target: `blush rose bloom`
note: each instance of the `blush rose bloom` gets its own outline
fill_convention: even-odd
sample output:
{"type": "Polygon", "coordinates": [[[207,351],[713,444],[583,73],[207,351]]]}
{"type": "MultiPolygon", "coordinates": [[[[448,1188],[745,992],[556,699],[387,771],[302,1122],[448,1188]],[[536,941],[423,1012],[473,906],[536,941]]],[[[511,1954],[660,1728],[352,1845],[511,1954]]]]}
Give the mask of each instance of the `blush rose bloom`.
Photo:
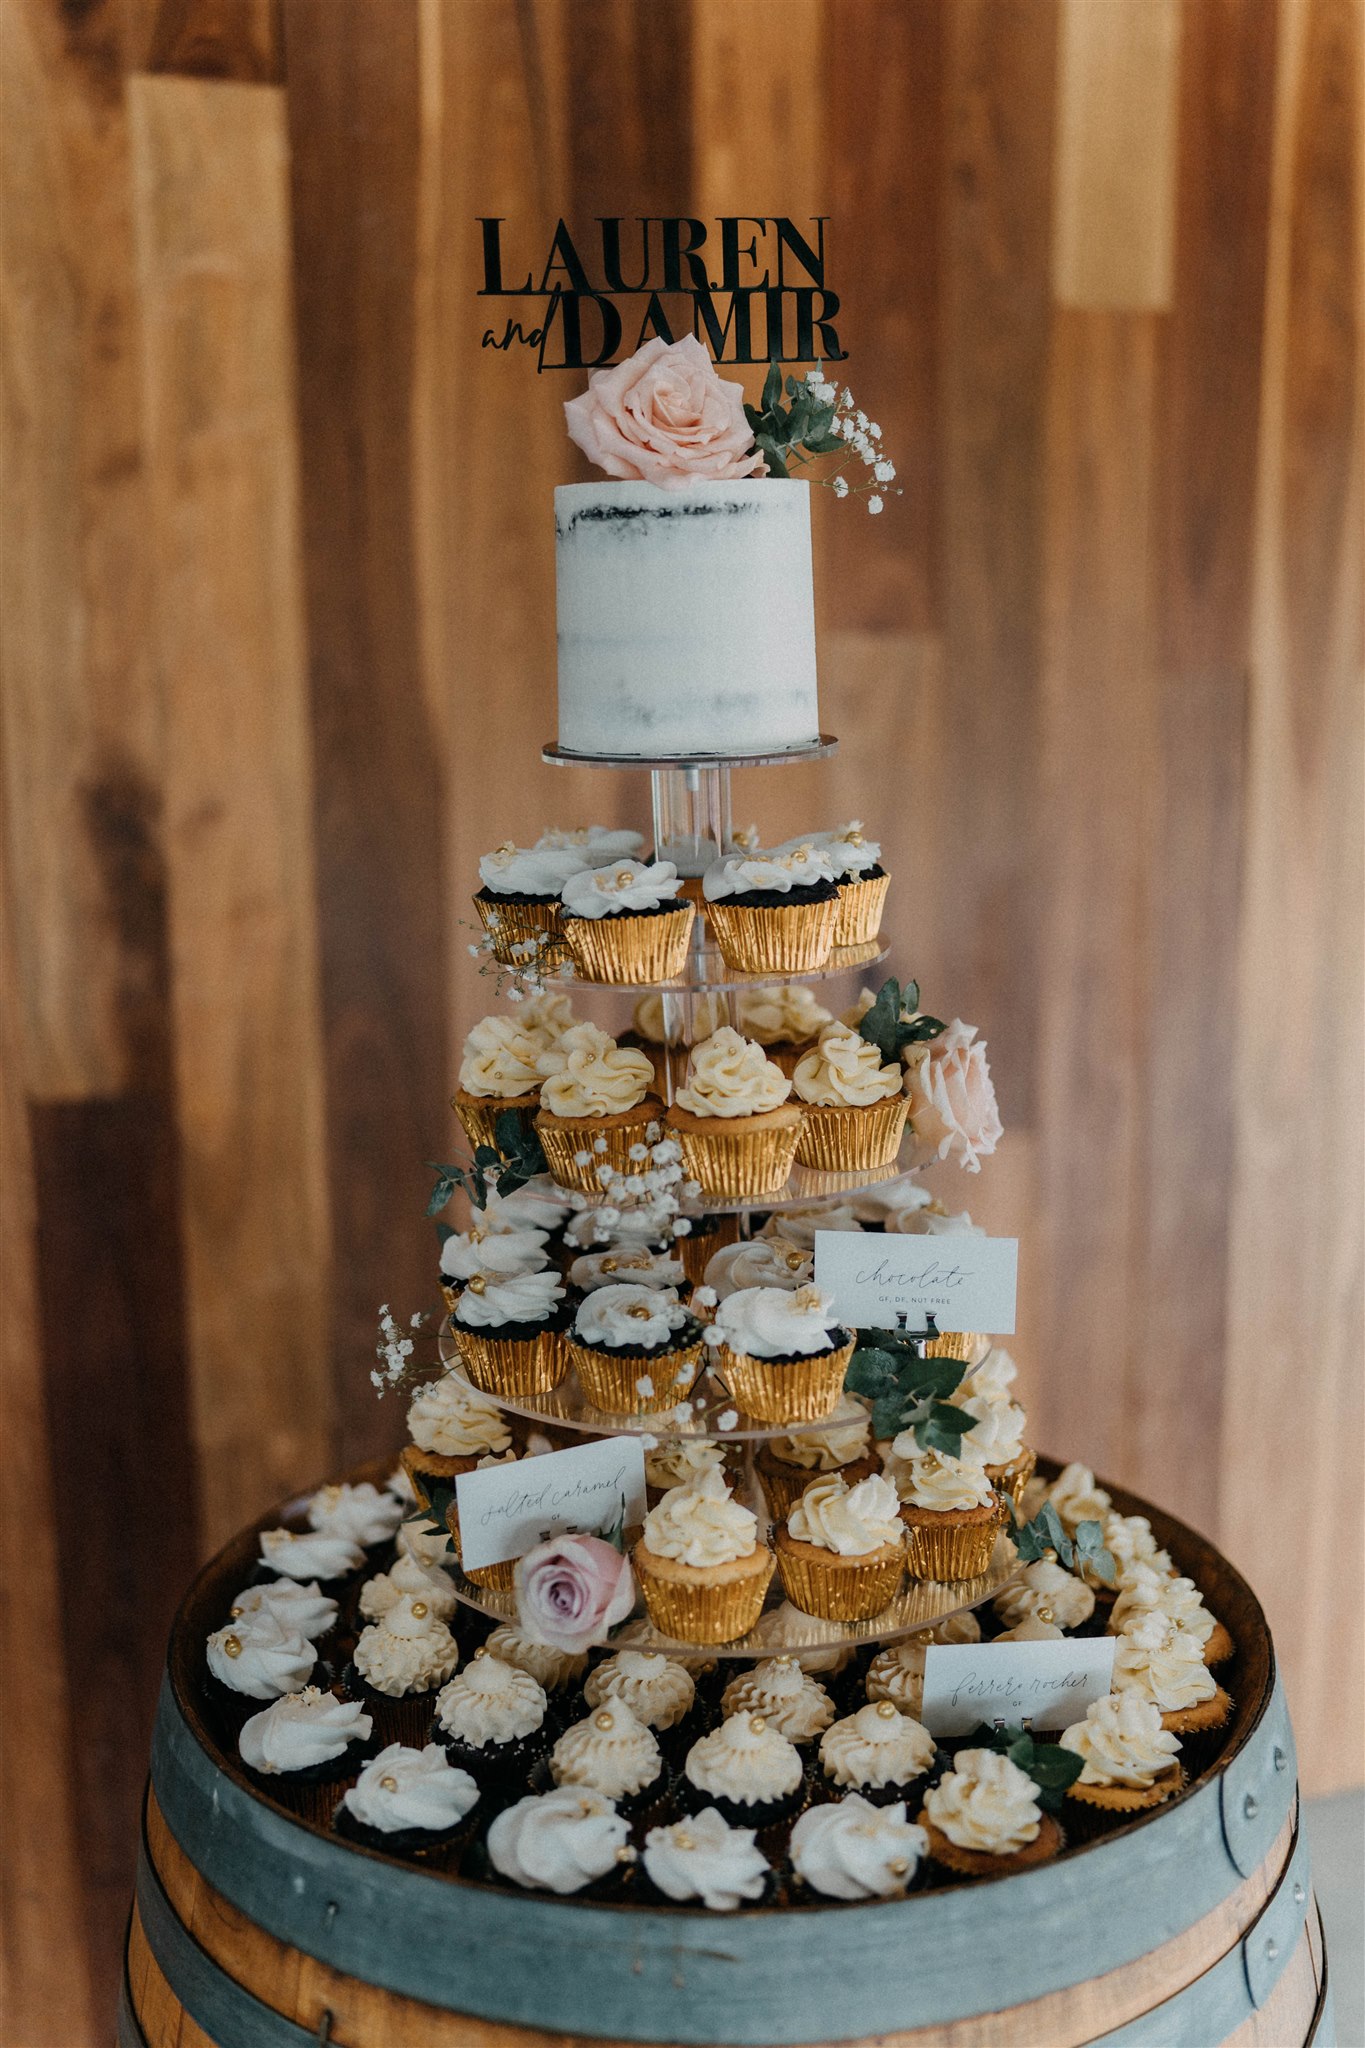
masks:
{"type": "Polygon", "coordinates": [[[575,1654],[605,1640],[610,1628],[630,1615],[635,1599],[635,1584],[628,1559],[601,1537],[570,1534],[541,1543],[517,1561],[515,1576],[517,1626],[529,1639],[575,1654]]]}
{"type": "Polygon", "coordinates": [[[655,336],[624,363],[590,372],[588,391],[564,404],[569,435],[592,461],[613,478],[645,481],[673,491],[697,481],[726,481],[768,473],[743,411],[743,386],[720,378],[703,343],[691,336],[670,344],[655,336]]]}
{"type": "Polygon", "coordinates": [[[976,1029],[954,1018],[939,1038],[906,1049],[906,1091],[910,1102],[909,1119],[916,1143],[917,1164],[955,1157],[966,1170],[979,1172],[979,1157],[992,1155],[1003,1132],[984,1044],[976,1042],[976,1029]]]}

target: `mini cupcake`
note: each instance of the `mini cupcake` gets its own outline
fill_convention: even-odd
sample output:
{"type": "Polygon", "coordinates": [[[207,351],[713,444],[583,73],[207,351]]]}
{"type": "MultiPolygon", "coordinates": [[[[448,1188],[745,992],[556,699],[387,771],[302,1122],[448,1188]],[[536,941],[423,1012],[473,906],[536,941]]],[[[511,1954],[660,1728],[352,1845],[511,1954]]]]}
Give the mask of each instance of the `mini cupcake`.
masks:
{"type": "Polygon", "coordinates": [[[556,1784],[590,1789],[613,1801],[624,1815],[637,1816],[660,1804],[668,1784],[662,1751],[654,1734],[620,1698],[608,1698],[563,1732],[551,1751],[549,1767],[556,1784]]]}
{"type": "Polygon", "coordinates": [[[713,1468],[701,1472],[691,1483],[670,1490],[646,1516],[643,1533],[633,1552],[634,1567],[651,1621],[662,1634],[677,1641],[709,1644],[729,1642],[747,1633],[757,1622],[774,1568],[773,1554],[757,1539],[757,1517],[731,1496],[721,1472],[713,1468]]]}
{"type": "Polygon", "coordinates": [[[757,1421],[778,1423],[819,1419],[832,1415],[838,1404],[855,1337],[835,1319],[828,1296],[811,1283],[792,1292],[774,1288],[747,1288],[725,1299],[717,1308],[714,1326],[720,1337],[712,1361],[740,1407],[757,1421]]]}
{"type": "Polygon", "coordinates": [[[542,1076],[538,1062],[553,1041],[549,1034],[529,1028],[522,1013],[513,1016],[491,1015],[482,1019],[465,1038],[453,1105],[471,1145],[495,1147],[498,1118],[510,1112],[529,1131],[538,1105],[542,1076]]]}
{"type": "Polygon", "coordinates": [[[728,1684],[721,1699],[724,1715],[759,1714],[786,1739],[799,1747],[814,1742],[835,1719],[835,1706],[824,1686],[801,1667],[794,1655],[783,1654],[742,1671],[728,1684]]]}
{"type": "Polygon", "coordinates": [[[814,1478],[837,1472],[849,1486],[880,1472],[880,1462],[872,1446],[868,1408],[855,1396],[842,1394],[827,1426],[763,1440],[756,1451],[755,1470],[774,1523],[783,1523],[814,1478]]]}
{"type": "Polygon", "coordinates": [[[455,1761],[481,1785],[497,1788],[525,1785],[532,1769],[548,1752],[547,1694],[534,1676],[484,1648],[444,1685],[436,1698],[434,1734],[455,1761]]]}
{"type": "Polygon", "coordinates": [[[570,1366],[561,1335],[567,1319],[562,1279],[554,1270],[502,1276],[475,1273],[467,1282],[450,1322],[466,1377],[481,1391],[523,1401],[551,1389],[565,1377],[570,1366]]]}
{"type": "Polygon", "coordinates": [[[931,1451],[921,1453],[908,1431],[893,1444],[894,1468],[889,1468],[901,1495],[901,1516],[908,1530],[907,1567],[912,1578],[949,1582],[974,1578],[987,1571],[1005,1515],[1004,1504],[979,1463],[931,1451]]]}
{"type": "Polygon", "coordinates": [[[751,1287],[778,1287],[791,1292],[813,1280],[814,1252],[779,1236],[763,1236],[734,1243],[721,1249],[709,1260],[705,1269],[704,1283],[715,1291],[720,1300],[751,1287]]]}
{"type": "Polygon", "coordinates": [[[682,1663],[661,1653],[623,1650],[595,1665],[584,1682],[584,1696],[589,1708],[599,1708],[612,1701],[620,1701],[658,1738],[667,1738],[686,1726],[695,1711],[696,1682],[682,1663]]]}
{"type": "Polygon", "coordinates": [[[483,1647],[486,1653],[529,1673],[541,1686],[552,1702],[566,1698],[586,1673],[589,1660],[585,1654],[566,1651],[531,1639],[510,1624],[500,1624],[488,1636],[483,1647]]]}
{"type": "Polygon", "coordinates": [[[519,848],[509,842],[481,858],[479,868],[481,886],[473,900],[498,961],[507,966],[534,964],[549,941],[563,938],[561,891],[568,878],[588,864],[584,848],[519,848]]]}
{"type": "Polygon", "coordinates": [[[264,1608],[235,1620],[207,1637],[206,1660],[211,1677],[228,1692],[243,1699],[272,1700],[301,1689],[311,1677],[317,1660],[313,1643],[264,1608]]]}
{"type": "Polygon", "coordinates": [[[364,1755],[373,1730],[372,1718],[357,1701],[341,1699],[312,1686],[278,1699],[245,1722],[238,1737],[238,1752],[248,1771],[269,1790],[277,1793],[306,1817],[324,1822],[331,1816],[335,1795],[329,1788],[352,1773],[364,1755]]]}
{"type": "Polygon", "coordinates": [[[801,1808],[805,1789],[804,1767],[798,1749],[758,1714],[733,1714],[689,1749],[683,1771],[682,1795],[693,1809],[714,1805],[726,1822],[760,1829],[790,1818],[801,1808]]]}
{"type": "Polygon", "coordinates": [[[451,1233],[442,1243],[439,1259],[440,1284],[447,1308],[454,1314],[463,1286],[476,1275],[502,1278],[543,1271],[550,1265],[546,1233],[536,1229],[486,1228],[481,1212],[476,1212],[474,1224],[468,1233],[451,1233]]]}
{"type": "Polygon", "coordinates": [[[582,1254],[571,1261],[567,1275],[570,1286],[586,1295],[602,1288],[624,1285],[675,1290],[686,1283],[683,1262],[666,1251],[656,1251],[644,1245],[582,1254]]]}
{"type": "Polygon", "coordinates": [[[626,858],[603,866],[583,869],[568,879],[561,890],[563,931],[580,977],[587,982],[635,984],[672,980],[684,974],[696,908],[682,895],[677,870],[668,860],[647,864],[626,858]]]}
{"type": "Polygon", "coordinates": [[[907,1820],[904,1803],[875,1804],[855,1792],[837,1803],[813,1806],[800,1816],[792,1830],[790,1855],[794,1872],[803,1886],[823,1897],[851,1901],[902,1896],[913,1883],[927,1851],[928,1837],[924,1827],[907,1820]]]}
{"type": "Polygon", "coordinates": [[[739,1027],[743,1034],[761,1045],[767,1057],[791,1077],[800,1058],[833,1020],[830,1012],[816,1000],[807,984],[778,984],[741,991],[739,999],[739,1027]]]}
{"type": "Polygon", "coordinates": [[[915,1717],[901,1711],[888,1699],[867,1703],[848,1716],[834,1722],[821,1738],[819,1753],[820,1766],[826,1783],[844,1790],[853,1790],[871,1803],[881,1805],[910,1800],[921,1791],[937,1756],[933,1738],[915,1717]]]}
{"type": "Polygon", "coordinates": [[[838,886],[838,909],[833,938],[835,947],[862,946],[874,943],[878,936],[890,878],[880,861],[881,845],[866,838],[860,821],[855,820],[833,832],[816,834],[816,843],[831,861],[838,886]]]}
{"type": "Polygon", "coordinates": [[[1080,1776],[1067,1788],[1068,1805],[1090,1807],[1112,1816],[1151,1810],[1181,1790],[1184,1778],[1178,1736],[1164,1727],[1159,1708],[1136,1693],[1125,1691],[1091,1703],[1084,1719],[1066,1728],[1059,1737],[1061,1745],[1084,1759],[1080,1776]]]}
{"type": "Polygon", "coordinates": [[[973,1612],[965,1611],[948,1617],[928,1629],[916,1631],[878,1651],[868,1666],[864,1687],[869,1702],[891,1704],[900,1712],[918,1719],[921,1712],[926,1650],[933,1644],[967,1644],[981,1641],[981,1627],[973,1612]]]}
{"type": "Polygon", "coordinates": [[[566,1786],[544,1794],[525,1797],[498,1815],[489,1828],[485,1850],[494,1873],[521,1888],[607,1898],[619,1889],[621,1874],[636,1858],[629,1844],[629,1823],[603,1795],[584,1788],[566,1786]]]}
{"type": "Polygon", "coordinates": [[[402,1728],[416,1737],[424,1737],[438,1686],[454,1671],[458,1655],[457,1644],[448,1627],[434,1615],[424,1599],[404,1595],[381,1618],[361,1631],[353,1653],[353,1668],[370,1692],[390,1702],[402,1702],[402,1728]]]}
{"type": "Polygon", "coordinates": [[[457,1838],[479,1799],[479,1787],[468,1773],[451,1765],[442,1747],[433,1743],[418,1749],[395,1743],[388,1746],[364,1766],[355,1784],[343,1794],[333,1822],[339,1835],[389,1854],[417,1855],[448,1845],[457,1838]]]}
{"type": "Polygon", "coordinates": [[[816,1045],[799,1059],[793,1077],[794,1092],[807,1109],[797,1148],[797,1161],[804,1166],[831,1171],[873,1170],[893,1163],[898,1153],[909,1109],[900,1064],[884,1064],[878,1048],[858,1033],[838,1023],[828,1025],[816,1045]]]}
{"type": "Polygon", "coordinates": [[[268,1614],[286,1629],[315,1644],[336,1626],[339,1610],[337,1601],[323,1594],[317,1582],[302,1583],[287,1579],[249,1586],[236,1594],[229,1608],[229,1623],[260,1614],[268,1614]]]}
{"type": "Polygon", "coordinates": [[[681,1146],[684,1170],[711,1199],[780,1193],[788,1181],[805,1112],[788,1101],[792,1084],[756,1045],[726,1024],[691,1049],[685,1083],[677,1091],[665,1121],[681,1146]]]}
{"type": "Polygon", "coordinates": [[[356,1571],[364,1563],[364,1551],[361,1545],[345,1534],[313,1530],[297,1531],[285,1527],[261,1532],[258,1540],[262,1563],[283,1578],[333,1585],[356,1571]]]}
{"type": "Polygon", "coordinates": [[[708,869],[702,881],[708,919],[726,963],[735,970],[768,975],[813,972],[825,966],[832,946],[839,900],[833,865],[825,851],[808,842],[783,852],[727,855],[708,869]]]}
{"type": "Polygon", "coordinates": [[[311,1496],[305,1509],[310,1527],[322,1534],[346,1537],[366,1549],[390,1542],[403,1518],[403,1503],[368,1482],[353,1485],[345,1483],[324,1486],[311,1496]]]}
{"type": "Polygon", "coordinates": [[[1001,1752],[985,1749],[963,1749],[956,1754],[954,1765],[926,1795],[919,1819],[926,1832],[930,1857],[951,1871],[969,1875],[1002,1875],[1031,1867],[1054,1856],[1065,1843],[1059,1823],[1040,1809],[1038,1788],[1033,1779],[1001,1752]]]}
{"type": "Polygon", "coordinates": [[[1137,1560],[1126,1571],[1108,1621],[1109,1633],[1121,1633],[1136,1619],[1149,1612],[1158,1612],[1197,1638],[1202,1645],[1204,1662],[1212,1668],[1234,1656],[1236,1650],[1228,1629],[1210,1613],[1194,1583],[1189,1578],[1168,1576],[1137,1560]]]}
{"type": "Polygon", "coordinates": [[[686,1396],[701,1369],[703,1350],[702,1326],[680,1303],[672,1289],[618,1283],[593,1290],[580,1302],[564,1341],[585,1396],[597,1408],[617,1413],[658,1412],[676,1407],[686,1396]]]}
{"type": "Polygon", "coordinates": [[[1052,1623],[1064,1631],[1078,1629],[1089,1619],[1095,1608],[1095,1596],[1084,1582],[1049,1556],[1025,1566],[1019,1577],[1003,1589],[993,1602],[995,1614],[1008,1629],[1027,1619],[1034,1618],[1052,1623]]]}
{"type": "Polygon", "coordinates": [[[458,1475],[474,1469],[485,1458],[503,1459],[512,1448],[512,1436],[502,1411],[456,1372],[449,1372],[415,1392],[408,1409],[408,1431],[412,1440],[402,1453],[404,1467],[418,1484],[450,1487],[458,1475]]]}
{"type": "Polygon", "coordinates": [[[542,1058],[541,1107],[534,1124],[556,1183],[583,1193],[600,1193],[599,1169],[605,1166],[627,1175],[632,1171],[631,1148],[647,1142],[648,1127],[663,1117],[663,1104],[650,1094],[654,1071],[646,1055],[618,1045],[610,1035],[589,1022],[568,1030],[542,1058]]]}
{"type": "Polygon", "coordinates": [[[699,1904],[709,1911],[730,1912],[768,1899],[774,1890],[771,1866],[757,1846],[753,1828],[731,1826],[715,1806],[704,1806],[696,1813],[672,1825],[654,1828],[646,1835],[641,1862],[646,1883],[641,1896],[683,1905],[699,1904]]]}
{"type": "Polygon", "coordinates": [[[1112,1682],[1115,1693],[1135,1693],[1155,1706],[1161,1713],[1163,1727],[1182,1738],[1223,1728],[1230,1716],[1231,1700],[1213,1678],[1204,1660],[1202,1642],[1159,1610],[1139,1614],[1117,1639],[1112,1682]]]}
{"type": "Polygon", "coordinates": [[[881,1613],[900,1588],[904,1572],[906,1537],[896,1488],[878,1472],[849,1485],[837,1471],[812,1480],[775,1535],[777,1566],[787,1598],[804,1612],[832,1621],[861,1622],[881,1613]]]}
{"type": "Polygon", "coordinates": [[[359,1613],[366,1620],[379,1621],[404,1598],[423,1602],[436,1619],[449,1624],[458,1604],[454,1588],[447,1573],[441,1567],[426,1564],[408,1554],[396,1557],[389,1570],[367,1579],[361,1587],[358,1600],[359,1613]]]}

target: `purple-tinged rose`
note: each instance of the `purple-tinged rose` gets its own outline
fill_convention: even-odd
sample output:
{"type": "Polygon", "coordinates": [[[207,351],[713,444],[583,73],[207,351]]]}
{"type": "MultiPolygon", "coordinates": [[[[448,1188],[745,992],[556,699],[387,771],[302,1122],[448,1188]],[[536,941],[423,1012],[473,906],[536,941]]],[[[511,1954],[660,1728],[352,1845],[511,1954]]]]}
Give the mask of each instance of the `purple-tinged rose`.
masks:
{"type": "Polygon", "coordinates": [[[564,404],[569,435],[592,461],[612,478],[647,481],[668,490],[702,481],[722,481],[766,475],[766,463],[756,448],[744,413],[742,384],[721,379],[705,347],[695,336],[670,344],[655,336],[625,362],[590,372],[588,390],[564,404]]]}
{"type": "Polygon", "coordinates": [[[518,1560],[515,1576],[517,1626],[526,1637],[572,1654],[605,1640],[610,1629],[632,1613],[636,1588],[628,1559],[601,1537],[569,1534],[542,1543],[518,1560]]]}

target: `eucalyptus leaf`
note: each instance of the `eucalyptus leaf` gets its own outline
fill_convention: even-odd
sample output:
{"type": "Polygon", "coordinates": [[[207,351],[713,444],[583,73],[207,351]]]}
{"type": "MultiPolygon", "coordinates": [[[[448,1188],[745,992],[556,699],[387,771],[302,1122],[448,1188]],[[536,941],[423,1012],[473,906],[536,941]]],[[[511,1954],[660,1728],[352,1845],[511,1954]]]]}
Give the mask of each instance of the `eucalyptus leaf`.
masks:
{"type": "Polygon", "coordinates": [[[763,387],[761,401],[765,413],[773,410],[781,401],[783,389],[782,370],[778,361],[775,357],[771,361],[763,387]]]}

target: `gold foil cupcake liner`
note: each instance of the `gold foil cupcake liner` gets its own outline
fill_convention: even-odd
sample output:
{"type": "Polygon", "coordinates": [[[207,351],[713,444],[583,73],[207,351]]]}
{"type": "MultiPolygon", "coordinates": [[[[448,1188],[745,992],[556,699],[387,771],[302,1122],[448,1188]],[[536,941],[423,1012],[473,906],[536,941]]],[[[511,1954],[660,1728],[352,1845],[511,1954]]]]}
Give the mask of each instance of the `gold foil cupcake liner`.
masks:
{"type": "Polygon", "coordinates": [[[538,1104],[538,1095],[533,1094],[518,1098],[480,1098],[461,1090],[452,1099],[452,1104],[472,1147],[487,1146],[497,1149],[496,1126],[499,1118],[509,1110],[515,1112],[523,1129],[529,1132],[533,1126],[538,1104]]]}
{"type": "Polygon", "coordinates": [[[776,1468],[756,1458],[754,1469],[773,1524],[784,1523],[808,1486],[816,1479],[824,1476],[818,1468],[784,1468],[777,1462],[776,1468]]]}
{"type": "Polygon", "coordinates": [[[1122,1814],[1149,1810],[1167,1800],[1182,1788],[1184,1781],[1184,1769],[1178,1765],[1174,1769],[1160,1774],[1149,1787],[1089,1784],[1077,1778],[1067,1789],[1067,1797],[1110,1814],[1122,1814]]]}
{"type": "Polygon", "coordinates": [[[870,944],[878,938],[885,901],[890,882],[889,874],[863,879],[840,882],[833,942],[838,947],[870,944]]]}
{"type": "Polygon", "coordinates": [[[1017,1508],[1021,1507],[1024,1493],[1037,1465],[1037,1452],[1026,1444],[1018,1456],[1007,1464],[985,1467],[987,1475],[998,1492],[1009,1497],[1017,1508]]]}
{"type": "Polygon", "coordinates": [[[788,1599],[800,1610],[818,1618],[842,1622],[868,1621],[880,1612],[897,1596],[904,1574],[904,1557],[858,1562],[828,1554],[828,1558],[797,1554],[781,1546],[777,1552],[777,1568],[788,1599]]]}
{"type": "Polygon", "coordinates": [[[542,1109],[534,1123],[552,1177],[558,1185],[585,1193],[600,1194],[603,1186],[597,1176],[599,1167],[607,1164],[624,1175],[638,1170],[628,1156],[632,1146],[645,1142],[645,1131],[650,1123],[662,1121],[662,1106],[648,1103],[641,1105],[628,1122],[607,1124],[594,1118],[558,1119],[542,1109]],[[586,1166],[576,1163],[579,1152],[589,1155],[586,1166]],[[598,1152],[595,1148],[599,1139],[605,1140],[605,1149],[598,1152]]]}
{"type": "Polygon", "coordinates": [[[457,1500],[452,1500],[447,1509],[445,1518],[455,1558],[465,1576],[472,1583],[490,1590],[510,1592],[514,1586],[517,1559],[507,1560],[472,1569],[465,1566],[463,1560],[457,1500]]]}
{"type": "Polygon", "coordinates": [[[646,1567],[637,1566],[637,1577],[650,1620],[661,1633],[676,1641],[703,1644],[723,1644],[746,1634],[759,1622],[775,1563],[769,1553],[766,1570],[721,1583],[693,1583],[653,1576],[646,1567]]]}
{"type": "Polygon", "coordinates": [[[839,906],[838,897],[786,906],[748,906],[732,901],[711,902],[708,907],[710,922],[725,962],[734,970],[766,974],[785,974],[816,971],[825,965],[832,947],[839,906]]]}
{"type": "Polygon", "coordinates": [[[733,1130],[696,1132],[669,1126],[681,1146],[683,1166],[688,1177],[700,1183],[704,1196],[725,1199],[780,1193],[789,1179],[803,1125],[797,1122],[755,1130],[743,1128],[744,1119],[733,1120],[741,1127],[733,1130]]]}
{"type": "Polygon", "coordinates": [[[548,938],[563,941],[562,905],[558,899],[542,903],[521,903],[475,895],[474,903],[492,945],[495,958],[506,966],[524,966],[530,964],[532,956],[519,956],[513,949],[530,942],[540,951],[548,938]]]}
{"type": "Polygon", "coordinates": [[[441,1284],[441,1292],[448,1312],[453,1316],[460,1300],[462,1289],[459,1284],[443,1280],[441,1284]]]}
{"type": "Polygon", "coordinates": [[[779,1423],[822,1419],[832,1413],[838,1403],[855,1340],[851,1339],[836,1351],[780,1363],[740,1353],[723,1344],[716,1348],[715,1364],[737,1405],[756,1421],[779,1423]]]}
{"type": "Polygon", "coordinates": [[[501,1339],[460,1325],[455,1332],[465,1375],[476,1388],[490,1395],[524,1399],[553,1390],[567,1375],[570,1363],[561,1333],[548,1330],[535,1339],[501,1339]]]}
{"type": "Polygon", "coordinates": [[[988,1570],[1004,1514],[1003,1506],[988,1521],[976,1523],[950,1523],[944,1526],[927,1525],[921,1522],[907,1523],[907,1568],[911,1578],[946,1583],[978,1577],[988,1570]]]}
{"type": "Polygon", "coordinates": [[[739,1241],[740,1228],[738,1216],[722,1217],[715,1228],[703,1234],[691,1233],[673,1239],[672,1254],[682,1262],[686,1284],[695,1287],[703,1284],[706,1267],[715,1253],[739,1241]]]}
{"type": "Polygon", "coordinates": [[[582,980],[598,983],[646,984],[678,978],[684,972],[696,910],[689,901],[666,913],[644,916],[570,917],[564,921],[564,937],[582,980]]]}
{"type": "Polygon", "coordinates": [[[613,1414],[658,1413],[672,1408],[685,1398],[700,1371],[704,1347],[700,1338],[690,1345],[641,1357],[621,1358],[593,1350],[568,1335],[563,1341],[585,1394],[594,1407],[613,1414]],[[653,1392],[641,1395],[637,1383],[644,1377],[650,1381],[653,1392]]]}
{"type": "Polygon", "coordinates": [[[903,1094],[865,1106],[807,1105],[805,1122],[796,1149],[796,1161],[804,1166],[827,1171],[849,1171],[876,1168],[893,1163],[897,1155],[909,1110],[909,1099],[903,1094]]]}
{"type": "Polygon", "coordinates": [[[976,1332],[951,1332],[941,1334],[925,1344],[925,1356],[957,1359],[965,1365],[970,1365],[984,1339],[976,1332]]]}

